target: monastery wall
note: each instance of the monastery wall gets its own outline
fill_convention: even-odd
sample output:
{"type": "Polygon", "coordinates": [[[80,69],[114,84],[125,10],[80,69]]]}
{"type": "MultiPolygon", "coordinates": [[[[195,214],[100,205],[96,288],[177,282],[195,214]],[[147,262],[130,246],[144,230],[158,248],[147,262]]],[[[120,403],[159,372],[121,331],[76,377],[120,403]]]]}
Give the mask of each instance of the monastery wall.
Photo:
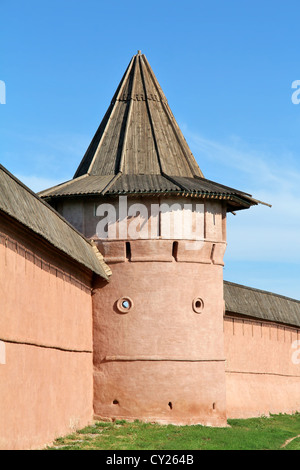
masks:
{"type": "Polygon", "coordinates": [[[93,379],[92,354],[92,326],[91,283],[90,274],[81,270],[76,263],[72,263],[59,252],[25,229],[4,216],[0,220],[0,417],[0,449],[35,449],[59,436],[67,434],[76,428],[82,428],[92,420],[93,379]]]}
{"type": "Polygon", "coordinates": [[[300,410],[300,329],[269,322],[259,321],[226,315],[224,321],[224,333],[226,369],[227,418],[244,418],[283,413],[293,413],[300,410]]]}

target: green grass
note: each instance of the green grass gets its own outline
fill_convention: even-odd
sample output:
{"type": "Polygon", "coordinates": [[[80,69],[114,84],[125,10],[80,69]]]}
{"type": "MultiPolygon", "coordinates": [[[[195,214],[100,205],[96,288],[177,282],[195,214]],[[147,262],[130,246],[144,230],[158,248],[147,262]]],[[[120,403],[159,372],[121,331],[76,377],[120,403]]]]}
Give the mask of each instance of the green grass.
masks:
{"type": "Polygon", "coordinates": [[[198,425],[188,426],[162,425],[148,423],[119,421],[112,422],[96,422],[92,425],[63,438],[57,439],[49,449],[74,450],[300,450],[300,413],[292,415],[273,415],[266,417],[243,420],[228,420],[228,428],[211,428],[198,425]],[[290,440],[289,444],[285,443],[290,440]]]}

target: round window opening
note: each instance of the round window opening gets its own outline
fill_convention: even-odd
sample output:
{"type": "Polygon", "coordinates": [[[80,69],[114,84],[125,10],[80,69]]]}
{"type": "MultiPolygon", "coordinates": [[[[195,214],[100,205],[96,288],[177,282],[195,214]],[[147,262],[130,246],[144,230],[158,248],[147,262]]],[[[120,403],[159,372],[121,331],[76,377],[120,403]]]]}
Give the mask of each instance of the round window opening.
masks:
{"type": "Polygon", "coordinates": [[[133,303],[131,299],[128,297],[123,297],[119,299],[117,303],[117,307],[120,313],[127,313],[133,307],[133,303]]]}
{"type": "Polygon", "coordinates": [[[202,299],[201,298],[197,298],[193,300],[193,309],[195,313],[202,313],[202,312],[204,308],[204,303],[202,299]]]}

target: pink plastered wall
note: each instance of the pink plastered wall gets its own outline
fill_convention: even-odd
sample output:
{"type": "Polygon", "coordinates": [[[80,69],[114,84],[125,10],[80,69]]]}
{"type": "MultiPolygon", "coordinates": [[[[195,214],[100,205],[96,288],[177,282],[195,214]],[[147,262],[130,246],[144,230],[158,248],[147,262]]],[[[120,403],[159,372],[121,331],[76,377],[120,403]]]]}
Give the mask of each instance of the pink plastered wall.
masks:
{"type": "Polygon", "coordinates": [[[243,318],[226,315],[224,321],[224,334],[226,365],[226,384],[227,414],[228,418],[243,418],[282,413],[293,413],[300,410],[300,329],[274,323],[243,318]]]}
{"type": "Polygon", "coordinates": [[[122,418],[181,424],[193,424],[197,423],[219,426],[226,425],[225,376],[223,336],[223,259],[226,246],[226,207],[220,201],[189,198],[156,196],[158,197],[114,198],[89,200],[83,204],[78,199],[63,201],[57,209],[87,237],[93,238],[112,271],[111,281],[108,285],[96,284],[93,291],[94,339],[94,410],[97,417],[108,419],[122,418]],[[123,298],[132,303],[129,311],[120,310],[119,305],[123,298]],[[108,226],[108,234],[103,232],[108,226]],[[159,205],[160,212],[155,211],[159,205]]]}
{"type": "Polygon", "coordinates": [[[175,251],[171,240],[135,240],[130,243],[130,256],[126,258],[125,241],[101,243],[104,254],[112,261],[111,268],[113,273],[111,282],[105,286],[95,286],[93,298],[94,310],[94,356],[95,414],[102,418],[140,419],[165,423],[186,424],[198,423],[223,427],[226,423],[224,354],[223,347],[223,296],[222,265],[218,258],[215,265],[211,257],[212,244],[204,244],[199,251],[185,251],[183,242],[179,241],[175,251]],[[132,301],[130,309],[122,311],[117,304],[123,298],[132,301]]]}
{"type": "Polygon", "coordinates": [[[93,382],[92,377],[92,329],[91,276],[61,254],[16,223],[1,219],[0,224],[0,415],[0,449],[35,449],[49,443],[55,438],[70,432],[76,428],[86,426],[92,419],[93,382]]]}

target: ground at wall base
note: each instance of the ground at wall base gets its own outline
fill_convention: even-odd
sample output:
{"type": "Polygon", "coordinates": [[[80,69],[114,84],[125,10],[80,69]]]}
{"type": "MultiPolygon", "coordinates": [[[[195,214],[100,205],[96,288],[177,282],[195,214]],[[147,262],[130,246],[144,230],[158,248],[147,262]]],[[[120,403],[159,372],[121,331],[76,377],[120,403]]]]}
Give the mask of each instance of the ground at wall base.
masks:
{"type": "Polygon", "coordinates": [[[292,450],[300,450],[299,430],[300,426],[300,412],[293,415],[282,414],[244,420],[229,420],[227,428],[214,428],[197,425],[187,426],[162,425],[150,423],[144,423],[137,421],[131,423],[123,420],[112,422],[95,421],[92,425],[63,438],[57,439],[48,450],[107,450],[111,451],[126,450],[164,450],[168,451],[181,450],[292,450]]]}

